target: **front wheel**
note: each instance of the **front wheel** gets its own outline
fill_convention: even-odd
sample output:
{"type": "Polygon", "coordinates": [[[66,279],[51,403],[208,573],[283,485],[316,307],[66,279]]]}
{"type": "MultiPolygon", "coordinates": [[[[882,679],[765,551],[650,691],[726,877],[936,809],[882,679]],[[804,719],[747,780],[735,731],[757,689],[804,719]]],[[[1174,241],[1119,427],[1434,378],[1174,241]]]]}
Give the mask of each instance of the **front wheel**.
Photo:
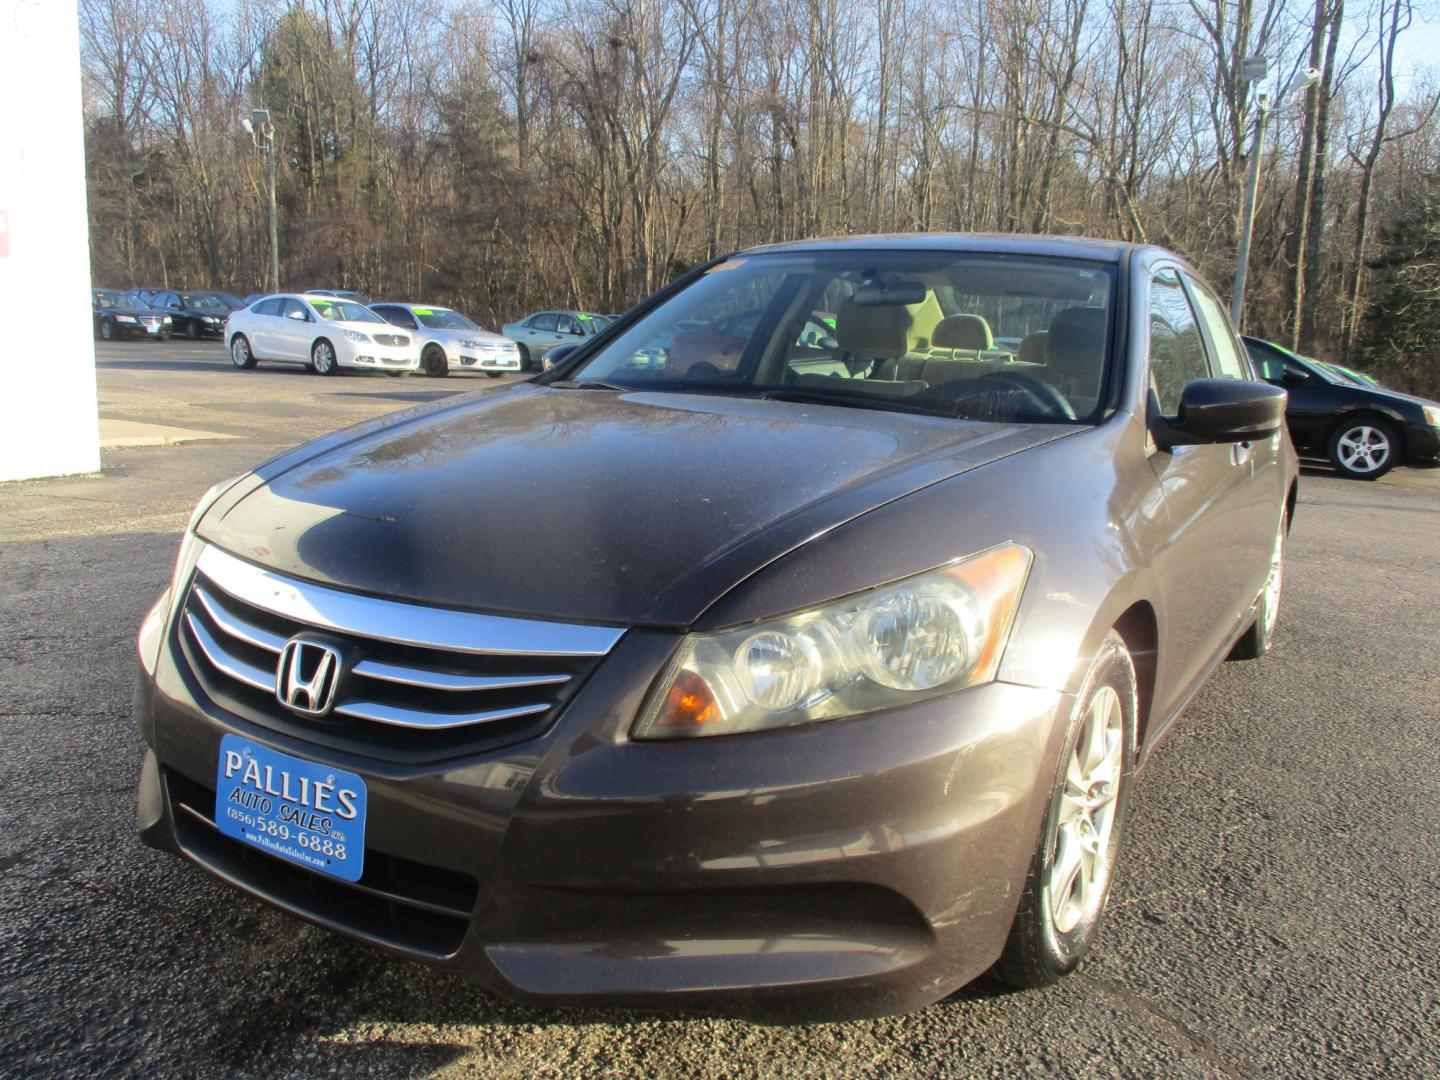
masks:
{"type": "Polygon", "coordinates": [[[433,377],[443,377],[448,376],[449,372],[448,360],[444,351],[441,347],[434,345],[427,347],[422,357],[422,367],[427,375],[433,377]]]}
{"type": "Polygon", "coordinates": [[[1088,671],[1069,721],[1044,825],[1005,949],[994,970],[999,979],[1018,987],[1036,987],[1051,984],[1074,969],[1090,951],[1098,933],[1120,845],[1134,770],[1138,707],[1134,664],[1123,640],[1113,629],[1107,636],[1088,671]]]}
{"type": "Polygon", "coordinates": [[[198,324],[193,321],[188,321],[185,330],[185,335],[188,340],[193,341],[198,341],[202,335],[198,324]]]}
{"type": "Polygon", "coordinates": [[[333,346],[329,341],[322,338],[316,341],[312,347],[310,368],[314,373],[325,376],[331,375],[336,371],[337,363],[333,346]]]}
{"type": "Polygon", "coordinates": [[[251,350],[247,339],[242,334],[237,334],[231,339],[230,350],[232,362],[237,369],[250,370],[256,366],[256,358],[251,350]]]}
{"type": "Polygon", "coordinates": [[[1331,436],[1328,449],[1331,462],[1341,475],[1349,478],[1373,480],[1385,475],[1397,462],[1398,444],[1394,430],[1386,423],[1375,418],[1363,418],[1341,424],[1331,436]]]}
{"type": "Polygon", "coordinates": [[[493,371],[486,371],[485,373],[488,378],[493,379],[499,379],[502,373],[493,371]]]}
{"type": "Polygon", "coordinates": [[[100,328],[100,336],[103,340],[108,342],[114,340],[115,334],[114,324],[107,319],[101,321],[100,328]]]}
{"type": "Polygon", "coordinates": [[[518,344],[517,347],[519,355],[521,371],[531,371],[532,355],[528,347],[524,344],[518,344]]]}

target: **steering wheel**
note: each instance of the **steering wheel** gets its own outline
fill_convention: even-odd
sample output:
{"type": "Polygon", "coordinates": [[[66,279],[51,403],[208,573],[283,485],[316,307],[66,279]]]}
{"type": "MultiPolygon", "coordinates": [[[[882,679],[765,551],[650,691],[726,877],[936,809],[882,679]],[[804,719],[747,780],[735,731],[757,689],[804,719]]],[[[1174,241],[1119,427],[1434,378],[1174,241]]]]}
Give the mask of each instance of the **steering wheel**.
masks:
{"type": "Polygon", "coordinates": [[[1007,385],[1011,388],[1024,394],[1038,404],[1045,412],[1058,415],[1069,420],[1076,420],[1077,416],[1070,402],[1053,386],[1027,373],[1010,370],[999,370],[982,375],[981,380],[993,380],[1007,385]]]}

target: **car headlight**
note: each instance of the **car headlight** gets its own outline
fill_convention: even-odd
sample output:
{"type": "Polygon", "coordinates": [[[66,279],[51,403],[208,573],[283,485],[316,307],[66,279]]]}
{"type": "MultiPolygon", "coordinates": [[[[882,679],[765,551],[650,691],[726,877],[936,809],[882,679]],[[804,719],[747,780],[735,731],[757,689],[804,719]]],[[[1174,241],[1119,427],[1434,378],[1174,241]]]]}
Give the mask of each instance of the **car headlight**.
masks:
{"type": "Polygon", "coordinates": [[[371,343],[371,338],[365,333],[345,328],[344,333],[346,338],[353,342],[360,343],[371,343]]]}
{"type": "Polygon", "coordinates": [[[214,324],[221,322],[218,317],[210,316],[203,316],[202,318],[204,322],[214,324]]]}
{"type": "Polygon", "coordinates": [[[162,322],[165,325],[171,325],[172,321],[171,317],[167,315],[163,317],[162,322]]]}
{"type": "Polygon", "coordinates": [[[1427,406],[1422,406],[1422,410],[1426,423],[1435,427],[1440,427],[1440,406],[1427,406]]]}
{"type": "Polygon", "coordinates": [[[134,317],[126,315],[116,315],[114,319],[118,322],[127,323],[136,323],[137,319],[134,317]]]}
{"type": "Polygon", "coordinates": [[[1006,544],[899,582],[890,583],[813,609],[738,628],[686,636],[651,693],[632,732],[635,739],[665,739],[739,733],[847,717],[939,696],[994,680],[1032,560],[1031,550],[1017,544],[1006,544]]]}

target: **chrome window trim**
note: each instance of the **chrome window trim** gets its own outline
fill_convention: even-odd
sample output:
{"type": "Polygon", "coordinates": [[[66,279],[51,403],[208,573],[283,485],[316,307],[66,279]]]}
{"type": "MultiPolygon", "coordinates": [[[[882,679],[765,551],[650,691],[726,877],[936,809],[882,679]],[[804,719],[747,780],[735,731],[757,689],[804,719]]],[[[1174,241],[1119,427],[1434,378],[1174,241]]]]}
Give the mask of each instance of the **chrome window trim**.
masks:
{"type": "Polygon", "coordinates": [[[624,633],[623,628],[583,625],[501,616],[434,607],[357,594],[292,578],[252,564],[209,544],[203,544],[196,567],[216,587],[249,605],[317,628],[406,645],[476,654],[511,655],[605,656],[624,633]]]}

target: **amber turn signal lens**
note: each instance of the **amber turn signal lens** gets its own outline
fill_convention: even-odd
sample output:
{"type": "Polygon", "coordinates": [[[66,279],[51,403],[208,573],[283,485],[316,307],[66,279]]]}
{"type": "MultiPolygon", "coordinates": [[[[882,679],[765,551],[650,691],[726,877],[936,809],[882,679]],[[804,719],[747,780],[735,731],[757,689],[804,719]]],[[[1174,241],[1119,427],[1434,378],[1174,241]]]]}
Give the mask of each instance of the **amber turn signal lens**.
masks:
{"type": "Polygon", "coordinates": [[[704,679],[692,671],[681,670],[668,692],[664,706],[658,719],[659,725],[671,727],[689,727],[702,725],[723,719],[723,714],[713,693],[704,679]]]}

